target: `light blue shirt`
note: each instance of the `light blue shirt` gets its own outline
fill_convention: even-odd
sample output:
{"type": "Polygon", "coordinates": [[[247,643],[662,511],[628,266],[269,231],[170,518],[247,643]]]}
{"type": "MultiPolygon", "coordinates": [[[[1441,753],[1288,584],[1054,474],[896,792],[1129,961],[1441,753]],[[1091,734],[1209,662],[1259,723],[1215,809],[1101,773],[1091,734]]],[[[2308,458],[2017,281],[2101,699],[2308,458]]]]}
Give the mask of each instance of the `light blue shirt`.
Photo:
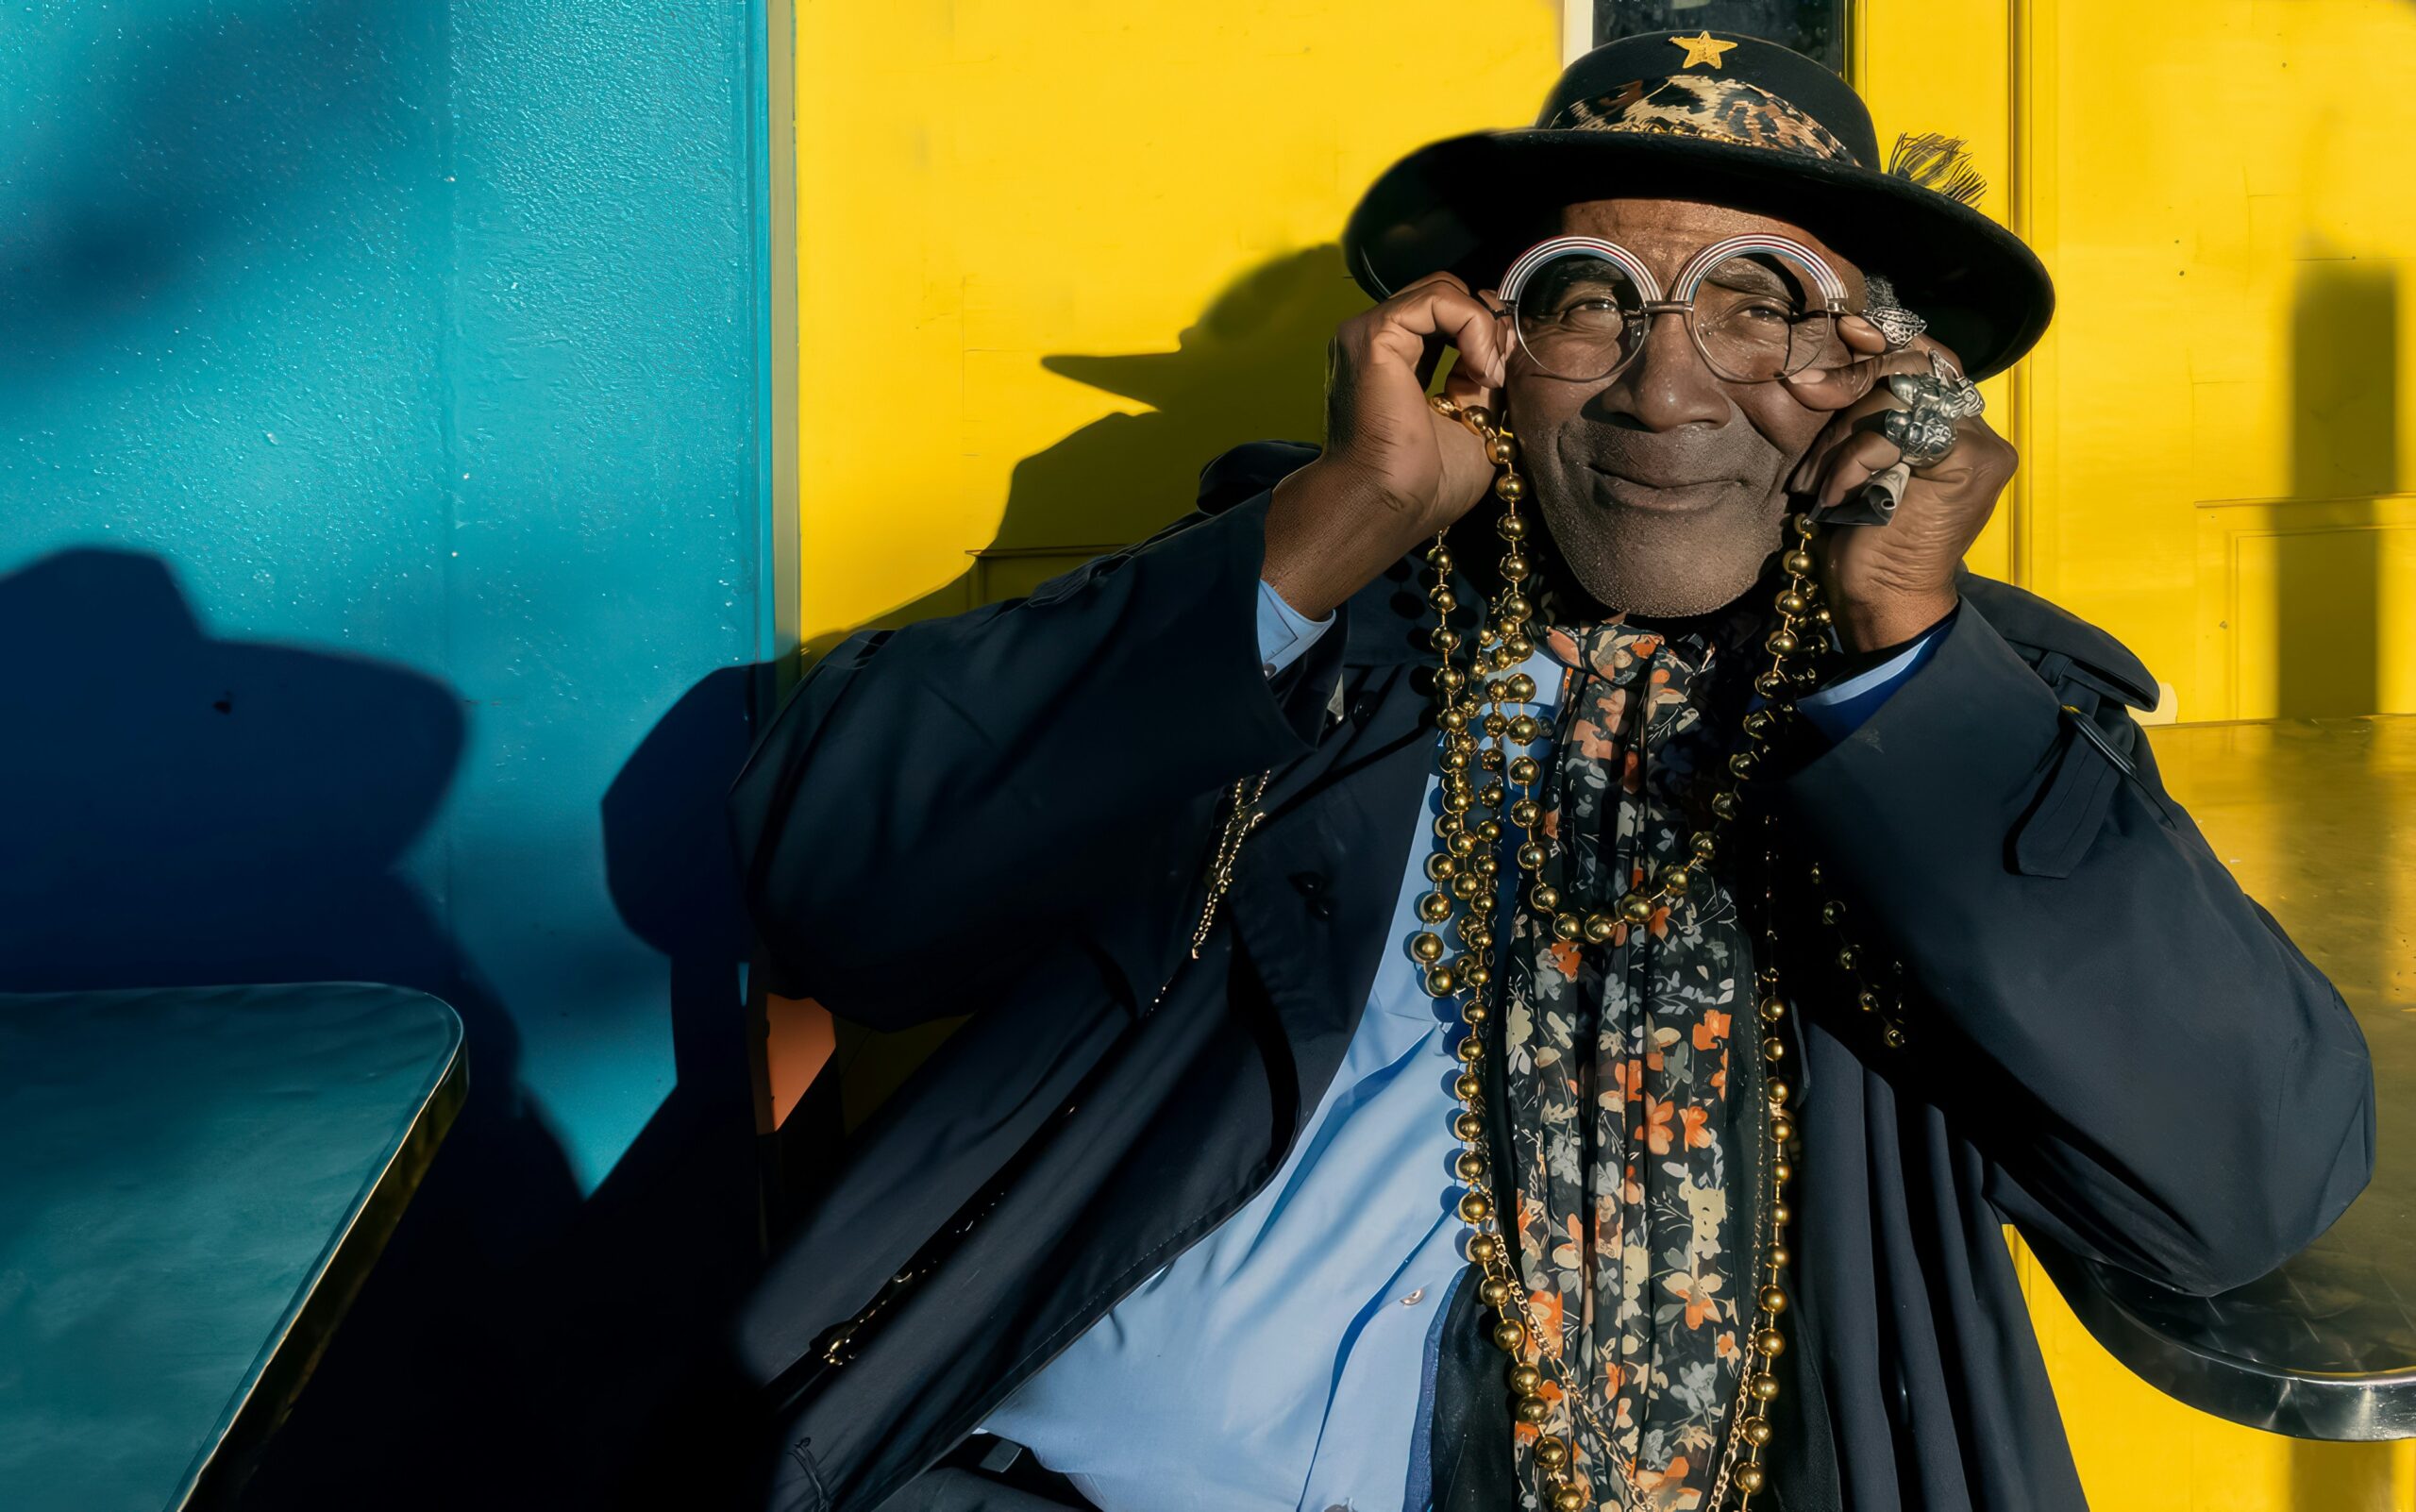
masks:
{"type": "MultiPolygon", "coordinates": [[[[1151,1276],[992,1411],[979,1429],[1022,1444],[1106,1512],[1428,1512],[1426,1436],[1434,1382],[1434,1340],[1466,1263],[1459,1254],[1458,1182],[1450,1167],[1462,1147],[1450,1131],[1458,1015],[1428,995],[1407,941],[1422,929],[1414,906],[1427,889],[1425,848],[1413,843],[1399,886],[1387,950],[1343,1062],[1282,1167],[1249,1202],[1151,1276]]],[[[1832,741],[1851,732],[1925,658],[1935,631],[1887,664],[1798,702],[1832,741]]],[[[1264,671],[1271,678],[1300,656],[1334,621],[1306,619],[1262,582],[1256,621],[1264,671]]],[[[1550,730],[1562,690],[1561,668],[1539,650],[1520,666],[1537,684],[1534,711],[1550,730]]],[[[1440,813],[1439,774],[1429,773],[1421,816],[1440,813]]],[[[1548,760],[1549,738],[1525,748],[1548,760]]],[[[1517,871],[1504,855],[1504,887],[1517,871]]]]}

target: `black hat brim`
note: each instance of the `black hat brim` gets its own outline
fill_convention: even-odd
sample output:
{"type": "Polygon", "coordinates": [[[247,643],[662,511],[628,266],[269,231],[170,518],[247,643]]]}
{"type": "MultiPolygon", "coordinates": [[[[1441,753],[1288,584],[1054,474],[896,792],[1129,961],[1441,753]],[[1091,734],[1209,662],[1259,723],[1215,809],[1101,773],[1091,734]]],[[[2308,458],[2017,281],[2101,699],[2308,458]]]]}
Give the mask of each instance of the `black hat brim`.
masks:
{"type": "Polygon", "coordinates": [[[1586,200],[1629,196],[1682,199],[1722,205],[1784,220],[1809,231],[1865,272],[1887,276],[1904,305],[1928,320],[1929,333],[1955,352],[1972,378],[1988,377],[2010,365],[2037,342],[2053,315],[2053,286],[2044,266],[2018,237],[1971,208],[1902,176],[1799,154],[1670,135],[1530,128],[1471,134],[1429,144],[1388,169],[1361,199],[1346,227],[1342,246],[1354,280],[1377,300],[1434,271],[1452,271],[1474,287],[1488,287],[1524,249],[1552,231],[1559,208],[1586,200]]]}

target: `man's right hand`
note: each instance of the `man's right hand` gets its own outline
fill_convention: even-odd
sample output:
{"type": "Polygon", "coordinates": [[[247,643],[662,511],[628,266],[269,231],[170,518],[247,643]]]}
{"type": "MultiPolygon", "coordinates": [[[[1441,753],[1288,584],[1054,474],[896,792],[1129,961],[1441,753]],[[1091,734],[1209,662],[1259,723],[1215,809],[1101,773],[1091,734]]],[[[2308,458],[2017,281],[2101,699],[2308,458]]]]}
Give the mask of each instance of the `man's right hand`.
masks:
{"type": "Polygon", "coordinates": [[[1401,558],[1468,512],[1488,490],[1495,470],[1476,435],[1462,421],[1438,414],[1428,402],[1420,366],[1430,346],[1446,343],[1458,353],[1443,390],[1455,402],[1497,409],[1509,354],[1507,327],[1459,277],[1438,271],[1340,326],[1330,345],[1325,444],[1320,457],[1276,485],[1267,521],[1267,552],[1262,576],[1296,611],[1319,619],[1401,558]]]}

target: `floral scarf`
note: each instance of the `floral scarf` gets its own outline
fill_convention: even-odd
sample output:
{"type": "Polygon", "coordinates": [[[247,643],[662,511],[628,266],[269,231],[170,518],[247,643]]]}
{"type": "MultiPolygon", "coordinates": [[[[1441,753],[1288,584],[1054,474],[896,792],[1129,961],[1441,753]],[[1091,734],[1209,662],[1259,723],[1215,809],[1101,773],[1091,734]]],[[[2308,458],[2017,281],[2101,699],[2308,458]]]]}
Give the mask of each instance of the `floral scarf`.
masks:
{"type": "MultiPolygon", "coordinates": [[[[1747,1038],[1738,1074],[1752,1075],[1753,953],[1733,897],[1711,867],[1697,867],[1686,898],[1598,944],[1563,942],[1523,900],[1511,924],[1502,1001],[1518,1269],[1535,1305],[1535,1348],[1560,1361],[1543,1388],[1599,1507],[1683,1512],[1705,1506],[1715,1481],[1726,1414],[1738,1390],[1750,1299],[1754,1183],[1747,1176],[1742,1089],[1732,1084],[1732,1024],[1747,1038]],[[1557,1377],[1583,1384],[1584,1410],[1563,1414],[1557,1377]]],[[[1537,824],[1552,858],[1543,874],[1572,910],[1614,915],[1621,895],[1689,850],[1742,707],[1759,615],[1730,611],[1686,630],[1652,630],[1617,623],[1547,630],[1538,644],[1565,671],[1560,730],[1537,824]]],[[[1521,1507],[1541,1507],[1531,1457],[1522,1453],[1521,1507]]]]}

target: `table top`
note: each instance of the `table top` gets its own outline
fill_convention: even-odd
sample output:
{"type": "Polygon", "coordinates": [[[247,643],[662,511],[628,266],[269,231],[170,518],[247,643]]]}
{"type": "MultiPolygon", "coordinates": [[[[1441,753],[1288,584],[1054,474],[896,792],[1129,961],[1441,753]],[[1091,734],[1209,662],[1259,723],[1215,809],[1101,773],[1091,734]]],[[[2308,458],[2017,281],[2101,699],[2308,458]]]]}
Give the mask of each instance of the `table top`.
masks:
{"type": "Polygon", "coordinates": [[[2378,1158],[2372,1184],[2335,1225],[2299,1255],[2257,1282],[2209,1299],[2177,1296],[2105,1267],[2040,1254],[2077,1314],[2112,1353],[2168,1394],[2235,1421],[2299,1437],[2368,1440],[2416,1436],[2416,715],[2170,726],[2149,731],[2153,751],[2169,785],[2249,894],[2266,906],[2355,1011],[2373,1053],[2378,1099],[2378,1158]]]}
{"type": "Polygon", "coordinates": [[[16,1512],[159,1512],[202,1498],[282,1412],[419,1180],[466,1089],[460,1021],[445,1003],[421,993],[381,985],[333,983],[0,996],[0,1504],[16,1512]]]}

